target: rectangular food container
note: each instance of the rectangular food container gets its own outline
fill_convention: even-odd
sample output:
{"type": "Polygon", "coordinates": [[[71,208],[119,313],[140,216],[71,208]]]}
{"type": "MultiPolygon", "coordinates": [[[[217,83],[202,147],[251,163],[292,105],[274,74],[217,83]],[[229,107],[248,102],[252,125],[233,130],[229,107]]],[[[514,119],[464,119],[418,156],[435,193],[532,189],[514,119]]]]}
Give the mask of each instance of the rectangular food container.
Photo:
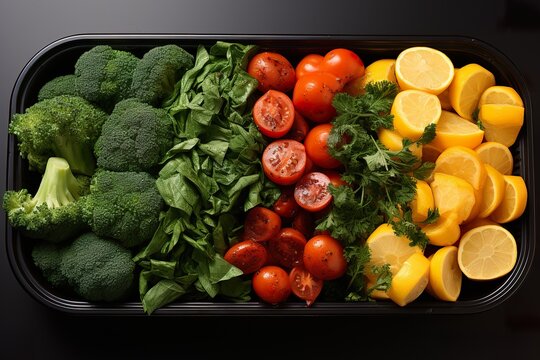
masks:
{"type": "MultiPolygon", "coordinates": [[[[497,50],[484,42],[464,37],[359,36],[321,36],[197,35],[160,35],[121,34],[117,35],[76,35],[61,39],[47,46],[36,54],[23,69],[17,80],[12,93],[10,110],[11,114],[20,113],[36,102],[40,87],[56,76],[72,73],[75,61],[85,51],[96,45],[105,44],[117,49],[131,51],[139,57],[152,47],[172,43],[176,44],[194,53],[198,45],[211,45],[218,40],[258,45],[262,49],[270,49],[281,53],[294,61],[309,53],[324,53],[334,48],[343,47],[358,52],[366,65],[379,58],[396,58],[400,51],[413,46],[427,46],[437,48],[449,56],[457,68],[469,63],[478,63],[494,73],[498,85],[513,86],[522,97],[525,108],[525,121],[517,142],[511,148],[514,158],[514,173],[523,176],[529,191],[528,208],[521,218],[506,226],[515,236],[518,247],[517,263],[511,273],[501,279],[487,282],[471,282],[464,278],[460,299],[454,303],[438,301],[424,294],[414,302],[402,308],[390,302],[318,302],[309,308],[300,302],[291,302],[276,307],[254,301],[243,303],[209,302],[176,302],[156,311],[155,315],[207,316],[211,315],[258,316],[297,316],[330,315],[335,316],[409,314],[429,313],[438,314],[462,314],[482,312],[499,305],[516,292],[523,282],[533,262],[536,236],[535,223],[535,200],[533,150],[533,125],[530,94],[520,73],[509,59],[497,50]]],[[[32,262],[31,256],[32,240],[23,238],[17,231],[6,225],[6,246],[11,268],[22,287],[35,299],[48,307],[72,314],[105,315],[144,315],[142,305],[137,298],[121,303],[93,303],[80,300],[51,287],[43,278],[32,262]]],[[[33,194],[39,184],[40,178],[27,170],[27,163],[19,157],[15,138],[10,134],[9,141],[7,180],[8,189],[29,188],[33,194]]]]}

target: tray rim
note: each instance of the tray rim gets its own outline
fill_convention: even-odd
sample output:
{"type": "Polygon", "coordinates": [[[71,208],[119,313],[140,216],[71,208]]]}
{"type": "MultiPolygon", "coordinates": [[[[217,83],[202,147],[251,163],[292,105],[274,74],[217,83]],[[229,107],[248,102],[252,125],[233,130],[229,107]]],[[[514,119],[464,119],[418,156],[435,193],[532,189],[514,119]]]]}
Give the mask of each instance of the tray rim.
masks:
{"type": "MultiPolygon", "coordinates": [[[[278,41],[319,41],[333,43],[337,41],[396,42],[402,41],[431,42],[442,41],[459,43],[470,48],[476,47],[490,54],[505,65],[505,72],[520,85],[520,92],[526,109],[524,125],[528,128],[524,135],[525,140],[519,144],[524,163],[523,173],[528,189],[527,219],[523,219],[522,236],[527,238],[528,254],[518,254],[518,265],[495,292],[481,298],[454,303],[435,301],[408,304],[404,309],[388,302],[332,303],[328,302],[315,304],[309,308],[300,303],[289,303],[279,306],[271,306],[257,302],[235,303],[213,302],[175,302],[155,311],[152,315],[185,316],[318,316],[324,315],[335,316],[384,315],[409,314],[467,314],[478,313],[490,310],[504,302],[518,290],[525,280],[534,260],[536,231],[535,216],[536,209],[533,155],[534,151],[533,138],[532,101],[525,79],[512,60],[495,47],[481,39],[465,36],[425,35],[352,35],[296,34],[292,35],[276,34],[215,34],[193,33],[82,33],[65,36],[46,45],[30,58],[19,74],[13,87],[10,104],[10,118],[16,111],[21,88],[33,67],[47,54],[67,45],[83,42],[109,43],[119,41],[194,41],[278,41]]],[[[130,302],[101,304],[65,299],[52,293],[41,287],[22,270],[19,265],[21,254],[16,253],[15,241],[20,241],[20,236],[9,224],[6,218],[6,248],[11,269],[19,283],[30,296],[40,303],[52,309],[75,315],[144,315],[141,302],[130,302]]],[[[13,135],[8,135],[8,142],[6,185],[6,190],[13,188],[13,166],[18,156],[13,135]]]]}

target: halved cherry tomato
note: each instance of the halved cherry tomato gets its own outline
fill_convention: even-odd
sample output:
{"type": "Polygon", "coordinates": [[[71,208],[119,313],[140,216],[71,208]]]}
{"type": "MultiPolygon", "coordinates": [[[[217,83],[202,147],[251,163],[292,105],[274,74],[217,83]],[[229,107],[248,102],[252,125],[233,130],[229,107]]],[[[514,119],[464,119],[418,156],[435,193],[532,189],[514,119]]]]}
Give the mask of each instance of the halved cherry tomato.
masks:
{"type": "Polygon", "coordinates": [[[323,280],[331,280],[339,278],[345,274],[347,267],[347,263],[343,253],[343,247],[339,241],[328,235],[316,235],[308,241],[304,249],[304,254],[303,259],[305,268],[316,277],[323,280]]]}
{"type": "Polygon", "coordinates": [[[267,250],[262,244],[251,240],[247,240],[236,244],[229,248],[229,250],[224,254],[224,259],[231,264],[242,270],[244,274],[249,274],[254,272],[261,268],[267,261],[267,250]]]}
{"type": "Polygon", "coordinates": [[[306,156],[304,144],[294,140],[278,140],[269,144],[263,152],[262,161],[263,171],[268,178],[275,183],[281,185],[292,185],[303,175],[306,164],[306,156]]]}
{"type": "Polygon", "coordinates": [[[279,267],[270,265],[271,266],[265,266],[257,271],[253,276],[252,281],[252,285],[255,292],[260,299],[271,304],[276,304],[286,301],[291,292],[291,287],[289,277],[286,271],[279,267]]]}
{"type": "Polygon", "coordinates": [[[357,54],[350,50],[341,48],[330,50],[325,56],[320,66],[320,71],[323,71],[331,73],[338,77],[343,86],[352,80],[363,76],[365,72],[365,67],[363,62],[357,54]]]}
{"type": "Polygon", "coordinates": [[[260,206],[250,209],[248,212],[244,222],[244,233],[243,238],[244,240],[263,241],[267,241],[276,236],[281,228],[281,219],[278,214],[271,210],[260,206]]]}
{"type": "Polygon", "coordinates": [[[323,281],[315,277],[310,273],[302,266],[297,266],[292,269],[289,275],[291,286],[292,292],[299,298],[306,301],[307,306],[311,306],[319,295],[323,287],[323,281]]]}
{"type": "Polygon", "coordinates": [[[294,218],[291,224],[291,227],[299,231],[307,238],[311,238],[315,229],[315,224],[312,213],[309,212],[301,208],[298,213],[294,218]]]}
{"type": "Polygon", "coordinates": [[[292,65],[285,57],[280,54],[272,52],[263,52],[254,56],[250,61],[247,68],[248,73],[259,81],[258,89],[262,92],[265,92],[271,89],[287,92],[291,90],[294,86],[296,79],[295,71],[292,65]]]}
{"type": "Polygon", "coordinates": [[[326,175],[320,172],[311,172],[301,178],[296,185],[294,194],[296,202],[303,208],[312,212],[317,212],[327,207],[332,202],[332,196],[327,188],[330,180],[326,175]]]}
{"type": "Polygon", "coordinates": [[[297,111],[295,111],[295,115],[292,127],[286,135],[285,137],[289,139],[295,140],[301,142],[305,139],[306,136],[309,131],[309,125],[302,115],[297,111]]]}
{"type": "Polygon", "coordinates": [[[324,58],[322,55],[316,54],[308,54],[297,64],[296,69],[296,78],[299,79],[307,74],[320,71],[320,66],[324,58]]]}
{"type": "Polygon", "coordinates": [[[338,168],[342,164],[336,159],[331,156],[328,150],[328,137],[333,127],[329,122],[325,124],[321,124],[313,127],[307,135],[304,143],[307,156],[313,161],[315,165],[328,169],[338,168]]]}
{"type": "Polygon", "coordinates": [[[299,209],[299,207],[294,198],[294,188],[292,187],[281,188],[281,194],[280,196],[273,205],[272,208],[276,213],[282,217],[286,218],[290,218],[294,217],[297,213],[299,209]]]}
{"type": "Polygon", "coordinates": [[[279,138],[288,133],[293,125],[295,114],[294,106],[290,98],[285,93],[274,90],[269,90],[257,100],[253,108],[253,115],[254,121],[259,130],[262,134],[272,138],[279,138]]]}
{"type": "Polygon", "coordinates": [[[325,173],[323,174],[327,175],[330,180],[330,182],[334,187],[345,186],[350,186],[350,184],[346,182],[342,179],[340,174],[336,171],[328,170],[323,172],[325,173]]]}
{"type": "Polygon", "coordinates": [[[268,250],[274,260],[280,265],[286,268],[291,268],[294,266],[301,264],[303,257],[303,253],[306,242],[304,235],[298,230],[291,228],[283,228],[275,238],[271,239],[268,243],[268,250]]]}
{"type": "Polygon", "coordinates": [[[336,76],[327,72],[315,72],[304,75],[296,82],[293,93],[293,102],[295,109],[310,120],[320,123],[324,122],[328,122],[336,115],[336,111],[332,105],[332,101],[335,94],[341,90],[341,84],[336,76]]]}

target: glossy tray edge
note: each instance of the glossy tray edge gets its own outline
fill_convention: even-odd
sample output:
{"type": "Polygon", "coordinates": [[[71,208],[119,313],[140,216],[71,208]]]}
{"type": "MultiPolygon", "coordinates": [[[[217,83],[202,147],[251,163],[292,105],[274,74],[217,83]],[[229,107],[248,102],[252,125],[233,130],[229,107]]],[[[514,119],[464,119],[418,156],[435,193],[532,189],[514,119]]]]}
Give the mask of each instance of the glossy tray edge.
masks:
{"type": "MultiPolygon", "coordinates": [[[[46,46],[32,57],[23,69],[17,79],[12,92],[10,107],[10,114],[20,111],[23,95],[21,89],[41,61],[52,54],[78,44],[90,45],[104,43],[110,44],[142,41],[150,43],[166,43],[170,41],[211,42],[216,40],[272,43],[302,41],[317,43],[340,44],[362,41],[386,45],[398,43],[405,46],[409,44],[430,44],[434,46],[438,43],[453,44],[465,52],[474,50],[482,52],[500,65],[504,66],[517,91],[521,94],[526,108],[525,119],[525,135],[517,146],[522,156],[522,174],[529,190],[528,207],[521,221],[522,241],[516,267],[497,290],[482,298],[454,303],[447,303],[435,301],[409,304],[405,309],[388,302],[366,303],[318,303],[309,308],[297,302],[275,307],[255,302],[242,303],[188,302],[174,303],[156,311],[154,315],[209,316],[316,316],[325,315],[336,316],[410,314],[464,314],[477,313],[489,310],[505,301],[519,289],[531,267],[534,257],[536,233],[535,214],[536,198],[534,185],[532,109],[531,98],[524,78],[510,59],[492,46],[480,40],[466,37],[430,36],[356,36],[352,35],[338,36],[316,35],[233,35],[199,34],[79,34],[60,39],[46,46]]],[[[137,302],[130,302],[114,304],[98,304],[81,301],[72,301],[58,296],[42,287],[28,271],[17,242],[21,240],[17,233],[6,221],[6,248],[11,268],[21,286],[35,299],[46,306],[67,313],[79,315],[144,315],[142,305],[137,302]]],[[[15,188],[15,168],[18,155],[14,137],[10,135],[8,141],[7,167],[7,189],[15,188]]]]}

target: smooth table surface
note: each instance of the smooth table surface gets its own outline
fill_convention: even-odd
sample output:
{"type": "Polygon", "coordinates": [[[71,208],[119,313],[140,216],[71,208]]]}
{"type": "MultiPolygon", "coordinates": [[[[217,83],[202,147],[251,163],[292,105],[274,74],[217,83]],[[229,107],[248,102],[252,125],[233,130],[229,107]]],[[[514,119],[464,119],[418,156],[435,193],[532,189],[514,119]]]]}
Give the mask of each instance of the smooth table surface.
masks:
{"type": "MultiPolygon", "coordinates": [[[[272,358],[364,358],[368,356],[411,358],[496,359],[506,357],[518,359],[540,358],[540,249],[536,251],[535,262],[525,282],[514,296],[497,308],[480,314],[459,316],[421,316],[310,318],[252,318],[72,317],[49,309],[33,300],[19,285],[11,271],[3,245],[0,249],[0,359],[80,359],[137,358],[156,359],[171,356],[183,359],[199,359],[228,357],[261,359],[272,358]]],[[[195,33],[242,34],[463,35],[488,42],[510,57],[526,79],[533,101],[534,118],[540,113],[540,78],[538,49],[540,44],[540,5],[535,0],[456,1],[440,3],[433,1],[265,1],[177,1],[105,0],[83,1],[68,0],[18,1],[0,0],[0,168],[5,169],[7,128],[11,90],[24,64],[41,48],[58,38],[79,33],[195,33]]],[[[5,234],[5,215],[0,214],[0,234],[5,234]]],[[[5,176],[0,176],[0,195],[5,191],[5,176]]],[[[536,139],[540,134],[540,126],[535,127],[536,139]]]]}

